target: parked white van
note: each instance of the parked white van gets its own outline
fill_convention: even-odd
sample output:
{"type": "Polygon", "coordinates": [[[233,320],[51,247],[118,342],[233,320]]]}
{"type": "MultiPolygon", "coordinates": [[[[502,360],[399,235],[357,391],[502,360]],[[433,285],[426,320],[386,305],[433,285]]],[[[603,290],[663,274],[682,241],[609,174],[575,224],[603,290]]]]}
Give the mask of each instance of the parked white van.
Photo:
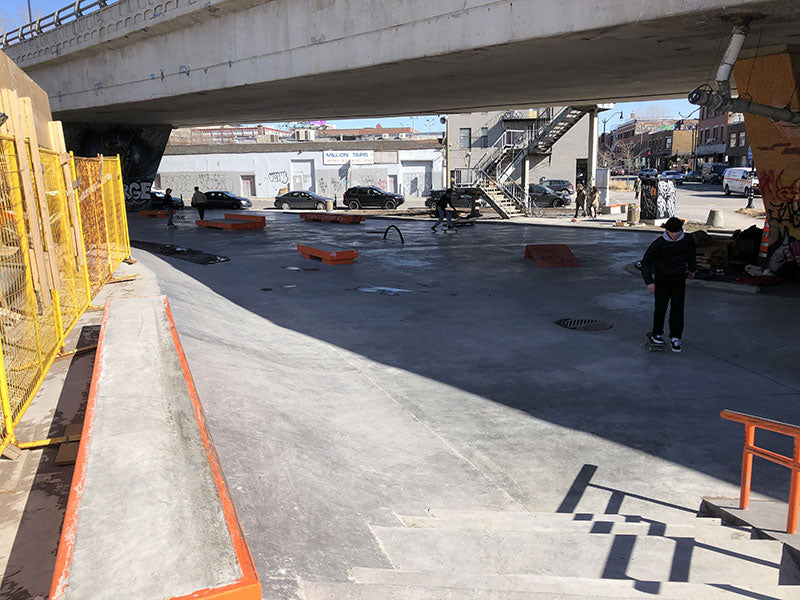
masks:
{"type": "Polygon", "coordinates": [[[726,195],[730,195],[733,193],[742,194],[748,197],[751,186],[754,194],[755,195],[760,195],[760,190],[758,178],[756,172],[752,169],[744,167],[740,168],[730,168],[725,170],[723,174],[723,189],[726,195]]]}

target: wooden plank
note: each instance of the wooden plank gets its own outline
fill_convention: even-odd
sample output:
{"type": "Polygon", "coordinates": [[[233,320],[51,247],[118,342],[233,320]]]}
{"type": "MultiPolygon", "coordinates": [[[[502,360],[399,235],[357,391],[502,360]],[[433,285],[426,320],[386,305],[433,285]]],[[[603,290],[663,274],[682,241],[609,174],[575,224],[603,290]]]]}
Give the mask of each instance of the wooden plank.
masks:
{"type": "Polygon", "coordinates": [[[23,194],[23,198],[29,222],[36,225],[29,228],[29,233],[31,264],[34,286],[44,304],[49,307],[51,303],[49,290],[52,289],[46,276],[45,255],[44,246],[38,225],[39,216],[34,197],[32,180],[28,162],[28,156],[25,142],[17,97],[14,90],[0,89],[0,105],[2,109],[9,117],[4,128],[8,133],[14,137],[20,178],[23,194]]]}
{"type": "Polygon", "coordinates": [[[67,197],[71,225],[70,227],[74,248],[73,248],[78,267],[83,267],[85,261],[84,250],[81,238],[80,220],[77,205],[77,199],[74,187],[72,186],[71,155],[67,152],[63,132],[63,127],[61,121],[51,121],[48,125],[50,133],[51,143],[51,148],[60,153],[60,158],[67,197]]]}
{"type": "Polygon", "coordinates": [[[47,256],[50,269],[53,289],[61,290],[61,282],[56,251],[56,246],[52,232],[51,219],[48,205],[42,168],[42,162],[39,150],[39,144],[34,121],[32,102],[30,98],[18,98],[21,114],[21,118],[24,137],[28,138],[30,147],[33,176],[36,183],[37,199],[40,210],[47,249],[47,256]]]}
{"type": "Polygon", "coordinates": [[[524,257],[533,262],[540,267],[580,267],[581,265],[577,258],[573,254],[567,245],[563,244],[538,244],[534,245],[526,245],[524,257]]]}

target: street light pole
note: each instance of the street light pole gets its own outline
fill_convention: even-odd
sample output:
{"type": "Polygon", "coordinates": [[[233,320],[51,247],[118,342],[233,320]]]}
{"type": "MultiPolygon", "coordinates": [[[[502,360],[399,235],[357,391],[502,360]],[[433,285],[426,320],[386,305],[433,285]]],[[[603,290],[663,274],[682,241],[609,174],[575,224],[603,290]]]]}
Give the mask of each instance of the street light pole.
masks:
{"type": "Polygon", "coordinates": [[[603,124],[603,151],[605,152],[608,147],[606,136],[606,123],[614,118],[618,113],[621,119],[624,113],[621,110],[612,114],[611,116],[601,120],[603,124]]]}
{"type": "Polygon", "coordinates": [[[32,18],[31,1],[29,0],[27,2],[28,7],[29,19],[29,23],[34,21],[33,20],[32,18]]]}

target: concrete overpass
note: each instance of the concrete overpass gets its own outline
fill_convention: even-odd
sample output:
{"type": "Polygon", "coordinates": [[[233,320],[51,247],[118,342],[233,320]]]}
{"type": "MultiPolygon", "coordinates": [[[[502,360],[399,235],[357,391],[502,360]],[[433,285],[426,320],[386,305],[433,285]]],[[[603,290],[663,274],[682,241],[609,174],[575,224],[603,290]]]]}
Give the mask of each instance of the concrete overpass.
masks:
{"type": "MultiPolygon", "coordinates": [[[[761,46],[800,42],[797,0],[661,0],[653,3],[624,0],[436,0],[393,2],[370,0],[121,0],[96,12],[6,48],[6,53],[49,93],[55,117],[70,122],[188,126],[213,123],[459,112],[522,105],[577,104],[683,96],[711,74],[736,16],[754,16],[753,32],[761,31],[761,46]]],[[[754,48],[760,37],[754,32],[744,46],[754,48]]]]}

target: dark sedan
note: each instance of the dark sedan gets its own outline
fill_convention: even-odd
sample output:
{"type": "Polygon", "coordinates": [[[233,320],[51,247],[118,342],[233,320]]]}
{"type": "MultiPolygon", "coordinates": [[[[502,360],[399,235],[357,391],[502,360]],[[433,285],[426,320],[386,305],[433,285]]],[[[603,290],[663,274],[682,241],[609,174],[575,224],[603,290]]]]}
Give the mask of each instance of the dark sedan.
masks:
{"type": "MultiPolygon", "coordinates": [[[[231,193],[227,191],[204,191],[207,202],[205,208],[210,209],[220,208],[225,209],[240,209],[252,207],[252,202],[248,199],[231,193]]],[[[193,201],[191,206],[195,206],[193,201]]]]}
{"type": "Polygon", "coordinates": [[[559,194],[549,187],[542,185],[531,184],[529,187],[529,197],[537,206],[544,207],[562,207],[570,204],[570,197],[566,194],[559,194]]]}
{"type": "Polygon", "coordinates": [[[404,198],[402,195],[391,193],[374,186],[358,186],[347,189],[344,195],[343,200],[344,205],[349,209],[370,208],[381,208],[389,210],[396,208],[404,202],[404,198]]]}
{"type": "MultiPolygon", "coordinates": [[[[165,191],[151,189],[150,194],[150,204],[152,209],[156,210],[160,210],[164,208],[164,203],[165,191]]],[[[172,194],[173,204],[173,208],[178,209],[184,209],[184,204],[183,199],[172,194]]]]}
{"type": "Polygon", "coordinates": [[[541,181],[541,185],[549,188],[558,193],[570,195],[574,193],[574,186],[570,181],[561,179],[546,179],[541,181]]]}
{"type": "Polygon", "coordinates": [[[276,197],[274,204],[276,208],[280,208],[286,210],[309,208],[320,210],[326,209],[326,201],[334,202],[334,208],[336,205],[335,201],[330,198],[322,196],[310,191],[292,191],[276,197]]]}

